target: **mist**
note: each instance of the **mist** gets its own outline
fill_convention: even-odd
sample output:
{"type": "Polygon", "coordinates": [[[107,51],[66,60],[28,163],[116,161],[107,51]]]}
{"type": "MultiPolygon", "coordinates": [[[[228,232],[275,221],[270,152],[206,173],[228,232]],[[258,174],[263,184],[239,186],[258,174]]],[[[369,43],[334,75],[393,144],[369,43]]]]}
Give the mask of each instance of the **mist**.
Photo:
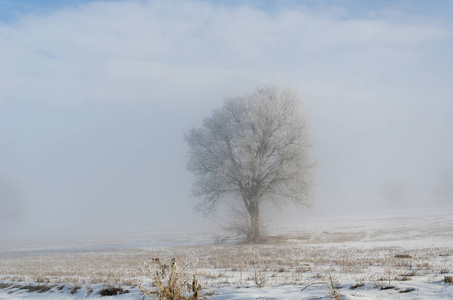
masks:
{"type": "Polygon", "coordinates": [[[56,3],[3,0],[0,5],[5,10],[0,16],[0,156],[0,239],[7,240],[64,237],[151,231],[207,226],[213,222],[192,210],[197,200],[189,196],[194,177],[186,170],[187,150],[183,135],[192,127],[197,127],[226,97],[244,94],[266,83],[293,88],[304,98],[303,108],[310,116],[313,156],[319,162],[313,212],[333,212],[452,205],[453,136],[453,108],[451,79],[453,75],[452,2],[438,2],[435,7],[428,1],[402,2],[324,1],[275,1],[264,7],[257,2],[177,1],[80,1],[56,3]]]}

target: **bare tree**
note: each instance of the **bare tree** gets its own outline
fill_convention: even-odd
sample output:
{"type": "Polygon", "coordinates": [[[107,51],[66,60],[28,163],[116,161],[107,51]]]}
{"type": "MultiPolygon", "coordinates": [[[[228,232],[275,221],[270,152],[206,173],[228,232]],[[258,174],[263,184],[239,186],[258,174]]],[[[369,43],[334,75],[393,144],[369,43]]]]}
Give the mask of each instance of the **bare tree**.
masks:
{"type": "Polygon", "coordinates": [[[250,241],[260,240],[260,206],[265,200],[280,205],[290,201],[303,206],[310,205],[314,183],[314,164],[310,155],[311,145],[307,118],[300,112],[300,98],[291,89],[280,89],[274,86],[263,86],[250,94],[226,99],[222,108],[213,111],[212,116],[205,119],[200,129],[191,129],[186,138],[190,151],[188,169],[196,174],[196,180],[193,187],[193,195],[204,199],[196,208],[206,213],[213,213],[222,199],[235,197],[241,199],[250,217],[250,241]]]}

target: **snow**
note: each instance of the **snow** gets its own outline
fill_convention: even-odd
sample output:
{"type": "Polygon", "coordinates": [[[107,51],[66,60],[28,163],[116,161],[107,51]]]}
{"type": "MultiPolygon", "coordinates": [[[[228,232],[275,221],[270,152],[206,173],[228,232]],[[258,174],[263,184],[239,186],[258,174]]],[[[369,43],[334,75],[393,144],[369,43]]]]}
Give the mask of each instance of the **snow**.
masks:
{"type": "MultiPolygon", "coordinates": [[[[59,282],[37,283],[36,269],[41,260],[55,271],[55,264],[74,260],[74,274],[82,282],[85,275],[75,266],[92,263],[88,260],[104,258],[109,262],[124,260],[124,265],[153,255],[168,256],[194,255],[201,262],[193,264],[192,269],[203,282],[203,291],[208,299],[218,300],[227,299],[329,299],[328,276],[332,276],[336,291],[342,295],[342,299],[453,299],[453,285],[444,281],[445,276],[453,276],[453,215],[450,209],[425,209],[366,213],[308,217],[298,222],[274,224],[274,229],[270,232],[272,236],[283,237],[262,245],[236,245],[231,242],[222,245],[214,244],[215,232],[178,232],[120,236],[115,239],[88,241],[64,245],[10,245],[0,248],[0,284],[4,284],[0,291],[0,299],[105,299],[99,294],[106,284],[96,283],[86,285],[84,281],[76,293],[71,294],[72,284],[59,282]],[[20,288],[27,284],[42,285],[56,285],[48,291],[40,293],[20,288]],[[251,278],[254,272],[258,272],[268,280],[261,289],[251,278]],[[413,258],[395,258],[395,254],[406,254],[413,258]],[[22,281],[13,278],[13,274],[25,277],[22,281]],[[351,287],[360,283],[364,284],[356,288],[351,287]]],[[[116,299],[141,299],[140,288],[122,285],[130,291],[125,294],[112,296],[116,299]]],[[[149,285],[146,276],[136,274],[137,280],[149,285]]]]}

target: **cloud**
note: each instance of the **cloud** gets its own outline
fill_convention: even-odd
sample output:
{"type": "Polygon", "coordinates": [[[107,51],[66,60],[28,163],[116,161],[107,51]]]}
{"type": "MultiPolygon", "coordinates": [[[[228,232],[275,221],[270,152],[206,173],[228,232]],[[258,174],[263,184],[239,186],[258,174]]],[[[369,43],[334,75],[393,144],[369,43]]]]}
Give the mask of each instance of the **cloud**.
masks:
{"type": "Polygon", "coordinates": [[[354,68],[361,69],[360,58],[371,56],[377,61],[385,60],[394,61],[411,55],[417,57],[419,47],[446,37],[449,32],[435,24],[403,24],[389,20],[370,20],[358,18],[342,19],[334,15],[315,14],[303,7],[273,11],[265,11],[249,6],[223,6],[205,2],[187,1],[182,2],[146,1],[124,1],[120,2],[95,2],[59,10],[42,16],[26,15],[13,24],[5,24],[0,27],[1,47],[0,53],[6,62],[0,74],[4,99],[23,99],[50,102],[125,101],[151,99],[155,96],[173,98],[174,86],[186,89],[190,86],[200,86],[193,92],[197,92],[205,86],[210,86],[239,77],[254,82],[280,80],[275,74],[286,73],[288,77],[297,78],[311,76],[333,76],[340,71],[335,68],[335,63],[341,67],[343,61],[354,64],[354,68]]]}

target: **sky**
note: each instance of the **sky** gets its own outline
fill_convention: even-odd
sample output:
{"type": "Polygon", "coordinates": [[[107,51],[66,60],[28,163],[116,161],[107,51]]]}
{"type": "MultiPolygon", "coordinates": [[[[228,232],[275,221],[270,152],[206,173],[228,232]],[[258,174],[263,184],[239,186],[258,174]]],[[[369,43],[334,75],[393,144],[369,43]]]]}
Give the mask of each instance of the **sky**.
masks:
{"type": "MultiPolygon", "coordinates": [[[[453,98],[453,1],[388,1],[180,1],[0,0],[0,239],[26,239],[153,230],[207,225],[213,222],[192,210],[198,200],[189,196],[193,177],[186,169],[188,149],[183,136],[192,127],[197,127],[226,97],[244,94],[269,83],[294,89],[303,99],[303,113],[310,115],[314,157],[318,163],[316,194],[313,211],[326,212],[432,206],[450,202],[453,169],[453,98]]],[[[291,211],[293,217],[303,217],[307,212],[291,211]]]]}

